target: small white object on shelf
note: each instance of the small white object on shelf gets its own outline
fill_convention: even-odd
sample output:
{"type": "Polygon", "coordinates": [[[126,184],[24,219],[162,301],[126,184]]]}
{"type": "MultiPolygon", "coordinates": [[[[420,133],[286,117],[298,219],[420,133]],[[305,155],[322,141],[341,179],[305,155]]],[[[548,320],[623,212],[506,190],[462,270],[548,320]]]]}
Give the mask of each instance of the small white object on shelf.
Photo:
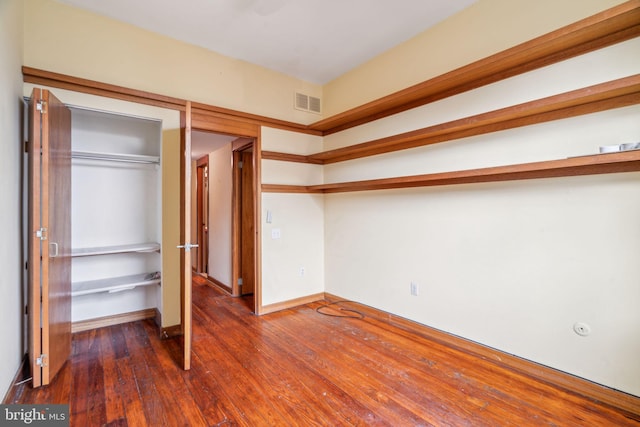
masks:
{"type": "Polygon", "coordinates": [[[640,142],[635,142],[633,143],[625,143],[617,145],[613,145],[603,146],[599,147],[599,153],[608,153],[615,152],[628,151],[640,149],[640,142]]]}
{"type": "Polygon", "coordinates": [[[606,146],[600,146],[599,148],[599,152],[602,153],[606,153],[619,152],[620,150],[620,146],[618,145],[610,145],[606,146]]]}
{"type": "Polygon", "coordinates": [[[72,283],[72,297],[93,294],[103,292],[111,293],[133,289],[139,286],[144,286],[160,284],[160,273],[143,273],[134,275],[80,282],[72,283]]]}
{"type": "Polygon", "coordinates": [[[620,151],[626,151],[640,149],[640,142],[635,142],[633,143],[628,143],[622,144],[618,147],[620,147],[620,151]]]}

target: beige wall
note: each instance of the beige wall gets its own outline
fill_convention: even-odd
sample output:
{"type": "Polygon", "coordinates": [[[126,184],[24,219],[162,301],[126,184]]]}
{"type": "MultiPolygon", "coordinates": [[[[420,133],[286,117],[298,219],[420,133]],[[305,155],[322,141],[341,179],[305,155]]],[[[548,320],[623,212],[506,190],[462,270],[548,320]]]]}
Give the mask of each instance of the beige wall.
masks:
{"type": "Polygon", "coordinates": [[[51,0],[27,0],[25,4],[25,41],[24,64],[28,66],[157,93],[297,122],[306,123],[318,120],[318,115],[298,111],[293,108],[294,91],[301,91],[310,95],[321,96],[322,90],[320,86],[289,77],[252,64],[229,58],[207,50],[180,42],[51,0]]]}
{"type": "MultiPolygon", "coordinates": [[[[640,173],[636,173],[452,186],[420,189],[358,192],[325,196],[325,290],[483,344],[636,395],[640,395],[640,312],[637,307],[640,296],[640,266],[635,260],[640,250],[640,173]],[[571,330],[577,321],[590,324],[593,334],[582,338],[571,330]],[[410,282],[419,284],[419,296],[410,296],[410,282]]],[[[598,153],[598,146],[637,141],[640,134],[640,105],[625,108],[325,166],[325,183],[455,170],[562,158],[598,153]]],[[[326,148],[348,145],[462,117],[640,72],[640,38],[615,46],[324,138],[326,148]]]]}
{"type": "Polygon", "coordinates": [[[0,5],[0,148],[3,152],[0,156],[0,234],[0,270],[2,274],[0,286],[0,340],[2,347],[0,354],[0,399],[8,391],[13,377],[16,373],[25,350],[22,337],[23,315],[22,279],[21,212],[21,166],[23,162],[21,121],[22,109],[22,82],[21,71],[23,35],[22,30],[23,5],[21,0],[1,0],[0,5]]]}
{"type": "Polygon", "coordinates": [[[325,115],[332,115],[384,96],[473,62],[574,22],[620,3],[625,0],[541,0],[537,1],[521,0],[482,0],[417,36],[388,51],[325,85],[323,106],[325,115]]]}
{"type": "Polygon", "coordinates": [[[209,158],[209,228],[209,275],[232,288],[232,235],[231,231],[232,217],[232,147],[230,143],[210,153],[209,158]]]}
{"type": "MultiPolygon", "coordinates": [[[[320,195],[263,193],[261,202],[262,239],[262,305],[269,305],[323,292],[325,284],[324,277],[324,197],[320,195]],[[280,238],[273,239],[273,230],[279,231],[280,238]],[[267,224],[267,211],[270,211],[271,222],[267,224]]],[[[322,182],[322,170],[321,166],[263,160],[261,166],[262,182],[270,184],[292,184],[296,185],[317,184],[322,182]]],[[[288,147],[297,154],[306,154],[321,151],[322,137],[301,134],[263,127],[261,134],[262,150],[284,150],[288,147]]]]}

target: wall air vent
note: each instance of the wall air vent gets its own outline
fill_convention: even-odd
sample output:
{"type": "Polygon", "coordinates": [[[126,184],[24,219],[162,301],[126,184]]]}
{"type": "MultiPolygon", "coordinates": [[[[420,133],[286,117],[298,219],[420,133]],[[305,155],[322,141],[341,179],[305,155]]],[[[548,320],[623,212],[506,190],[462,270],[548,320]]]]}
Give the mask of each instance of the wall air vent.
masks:
{"type": "Polygon", "coordinates": [[[296,91],[295,96],[294,108],[299,110],[321,114],[321,100],[322,99],[297,92],[296,91]]]}

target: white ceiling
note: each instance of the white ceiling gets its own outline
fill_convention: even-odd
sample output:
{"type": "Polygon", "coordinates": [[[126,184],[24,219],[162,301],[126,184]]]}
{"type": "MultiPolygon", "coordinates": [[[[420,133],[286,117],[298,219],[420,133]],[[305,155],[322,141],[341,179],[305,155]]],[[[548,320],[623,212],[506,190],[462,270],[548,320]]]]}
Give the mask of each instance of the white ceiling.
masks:
{"type": "Polygon", "coordinates": [[[475,2],[477,0],[179,0],[57,0],[121,21],[235,58],[244,60],[313,83],[324,84],[434,25],[475,2]]]}
{"type": "MultiPolygon", "coordinates": [[[[407,40],[470,5],[478,0],[182,0],[58,0],[138,27],[280,72],[312,83],[325,84],[387,50],[407,40]]],[[[192,159],[196,159],[227,144],[235,138],[224,135],[194,132],[192,138],[192,159]]]]}
{"type": "Polygon", "coordinates": [[[238,138],[237,136],[232,136],[214,133],[197,131],[192,131],[191,136],[191,160],[197,160],[205,155],[217,150],[232,142],[234,140],[238,138]]]}

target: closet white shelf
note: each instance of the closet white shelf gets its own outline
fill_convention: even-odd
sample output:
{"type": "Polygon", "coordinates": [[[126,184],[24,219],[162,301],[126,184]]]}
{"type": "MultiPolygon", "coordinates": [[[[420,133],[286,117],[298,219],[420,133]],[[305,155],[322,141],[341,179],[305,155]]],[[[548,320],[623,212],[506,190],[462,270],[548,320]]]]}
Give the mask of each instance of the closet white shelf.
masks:
{"type": "Polygon", "coordinates": [[[160,158],[157,156],[137,155],[129,154],[107,153],[76,151],[72,151],[71,157],[75,159],[97,160],[106,161],[125,162],[132,163],[155,164],[160,164],[160,158]]]}
{"type": "Polygon", "coordinates": [[[161,280],[159,276],[156,276],[150,273],[139,274],[112,278],[72,283],[72,297],[92,294],[105,292],[112,293],[129,290],[133,289],[140,286],[146,286],[160,284],[161,280]]]}
{"type": "Polygon", "coordinates": [[[148,242],[144,243],[98,247],[80,248],[76,248],[72,249],[72,257],[103,255],[125,253],[134,253],[155,252],[159,251],[161,247],[159,243],[153,242],[148,242]]]}

